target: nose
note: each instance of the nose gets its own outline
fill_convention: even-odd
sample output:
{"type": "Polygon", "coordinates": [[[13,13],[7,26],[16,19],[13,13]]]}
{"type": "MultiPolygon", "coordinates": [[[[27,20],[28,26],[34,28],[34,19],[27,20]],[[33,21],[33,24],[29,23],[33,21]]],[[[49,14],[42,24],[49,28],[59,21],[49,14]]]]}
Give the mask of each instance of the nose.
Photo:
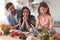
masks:
{"type": "Polygon", "coordinates": [[[40,12],[45,12],[43,10],[40,12]]]}
{"type": "Polygon", "coordinates": [[[14,11],[14,9],[11,10],[14,11]]]}

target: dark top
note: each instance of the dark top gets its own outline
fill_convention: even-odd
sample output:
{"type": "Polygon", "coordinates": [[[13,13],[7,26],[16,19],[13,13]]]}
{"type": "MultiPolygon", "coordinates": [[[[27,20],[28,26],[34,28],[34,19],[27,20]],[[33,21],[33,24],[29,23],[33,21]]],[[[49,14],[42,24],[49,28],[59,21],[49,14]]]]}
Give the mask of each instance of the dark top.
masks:
{"type": "MultiPolygon", "coordinates": [[[[34,26],[36,25],[32,23],[32,20],[35,20],[35,17],[32,15],[30,15],[28,19],[28,23],[30,27],[32,27],[31,24],[34,26]]],[[[28,31],[26,27],[26,24],[24,24],[24,29],[21,31],[28,31]]],[[[21,26],[23,21],[23,19],[21,22],[21,26]]]]}

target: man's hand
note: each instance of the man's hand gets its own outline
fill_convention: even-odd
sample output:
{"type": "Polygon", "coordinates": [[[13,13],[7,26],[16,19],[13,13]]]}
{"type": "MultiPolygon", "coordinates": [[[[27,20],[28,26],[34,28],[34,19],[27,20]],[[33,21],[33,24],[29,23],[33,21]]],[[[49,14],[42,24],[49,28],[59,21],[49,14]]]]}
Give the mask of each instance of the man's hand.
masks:
{"type": "Polygon", "coordinates": [[[12,29],[16,29],[20,24],[20,23],[16,25],[11,27],[12,29]]]}
{"type": "Polygon", "coordinates": [[[16,29],[16,26],[12,26],[11,29],[16,29]]]}

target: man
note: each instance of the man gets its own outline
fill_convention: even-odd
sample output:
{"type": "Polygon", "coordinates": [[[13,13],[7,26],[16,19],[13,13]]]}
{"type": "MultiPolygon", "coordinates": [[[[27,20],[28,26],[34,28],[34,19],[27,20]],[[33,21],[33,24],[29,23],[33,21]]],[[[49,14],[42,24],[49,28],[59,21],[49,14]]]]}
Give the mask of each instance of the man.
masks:
{"type": "Polygon", "coordinates": [[[14,5],[11,3],[7,3],[6,6],[6,8],[9,13],[9,16],[8,14],[7,18],[9,22],[12,27],[12,28],[17,29],[19,29],[20,22],[19,22],[21,18],[21,11],[19,10],[15,10],[14,5]]]}

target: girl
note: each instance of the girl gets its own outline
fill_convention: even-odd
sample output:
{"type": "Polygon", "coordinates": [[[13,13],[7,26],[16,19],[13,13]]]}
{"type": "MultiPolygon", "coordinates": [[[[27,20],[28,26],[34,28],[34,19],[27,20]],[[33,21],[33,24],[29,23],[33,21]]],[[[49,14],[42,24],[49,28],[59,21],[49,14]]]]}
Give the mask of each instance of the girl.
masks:
{"type": "Polygon", "coordinates": [[[36,31],[37,28],[38,32],[40,32],[44,29],[48,29],[48,31],[52,34],[54,34],[56,32],[53,28],[53,23],[52,25],[53,19],[50,13],[48,5],[44,2],[41,2],[38,9],[38,16],[36,24],[36,29],[33,29],[36,31]]]}

